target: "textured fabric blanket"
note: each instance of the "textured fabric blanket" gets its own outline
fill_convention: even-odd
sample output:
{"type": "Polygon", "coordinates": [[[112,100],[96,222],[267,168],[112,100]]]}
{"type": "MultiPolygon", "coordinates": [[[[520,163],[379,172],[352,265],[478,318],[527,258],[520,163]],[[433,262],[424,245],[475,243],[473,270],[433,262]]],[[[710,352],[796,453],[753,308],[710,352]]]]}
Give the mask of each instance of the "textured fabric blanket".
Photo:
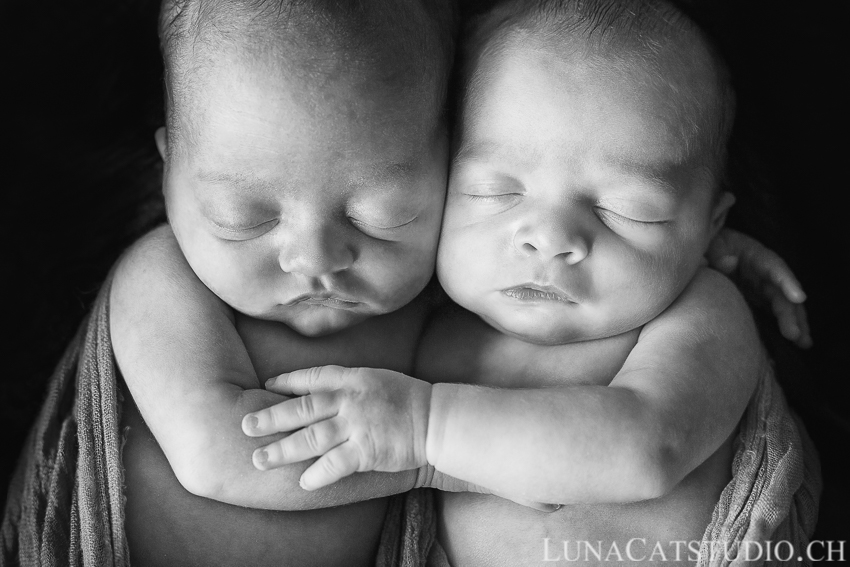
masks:
{"type": "Polygon", "coordinates": [[[771,371],[763,375],[742,419],[736,440],[732,468],[733,478],[723,491],[704,534],[698,565],[716,567],[731,565],[807,565],[812,563],[806,557],[806,550],[815,527],[822,484],[817,453],[803,426],[788,409],[782,392],[771,371]],[[789,558],[789,544],[781,542],[790,542],[794,551],[789,558]],[[783,559],[766,561],[767,557],[783,559]]]}
{"type": "MultiPolygon", "coordinates": [[[[114,362],[109,333],[107,279],[90,314],[63,357],[49,383],[47,398],[28,438],[9,491],[0,534],[0,566],[128,566],[130,562],[124,528],[123,470],[121,456],[120,407],[114,362]]],[[[733,464],[733,479],[723,492],[704,536],[699,565],[764,565],[765,553],[756,554],[767,542],[792,541],[796,551],[804,550],[814,529],[821,486],[818,459],[810,440],[791,414],[771,373],[762,378],[741,422],[733,464]]],[[[448,566],[445,554],[435,540],[436,525],[432,494],[425,489],[394,497],[390,503],[376,563],[378,567],[448,566]]],[[[796,556],[784,564],[795,564],[796,556]]]]}
{"type": "Polygon", "coordinates": [[[104,285],[92,311],[69,346],[49,382],[47,397],[27,440],[10,487],[0,535],[3,539],[0,565],[51,566],[124,566],[129,564],[127,546],[123,524],[123,472],[121,458],[120,416],[114,362],[109,336],[107,297],[109,285],[104,285]]]}

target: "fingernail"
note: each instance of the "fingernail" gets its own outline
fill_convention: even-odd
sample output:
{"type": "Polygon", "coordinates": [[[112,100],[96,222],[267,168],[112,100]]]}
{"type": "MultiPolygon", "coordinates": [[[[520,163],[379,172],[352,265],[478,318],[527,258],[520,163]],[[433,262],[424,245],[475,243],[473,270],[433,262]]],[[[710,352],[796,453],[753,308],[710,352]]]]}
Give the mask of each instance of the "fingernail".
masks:
{"type": "Polygon", "coordinates": [[[265,388],[267,388],[275,383],[276,379],[274,376],[273,378],[269,378],[269,379],[265,381],[265,388]]]}
{"type": "Polygon", "coordinates": [[[259,465],[263,465],[268,462],[269,458],[267,451],[264,449],[258,449],[254,454],[254,461],[259,465]]]}
{"type": "Polygon", "coordinates": [[[249,429],[257,429],[259,425],[259,420],[257,416],[253,415],[250,415],[246,417],[246,424],[249,429]]]}

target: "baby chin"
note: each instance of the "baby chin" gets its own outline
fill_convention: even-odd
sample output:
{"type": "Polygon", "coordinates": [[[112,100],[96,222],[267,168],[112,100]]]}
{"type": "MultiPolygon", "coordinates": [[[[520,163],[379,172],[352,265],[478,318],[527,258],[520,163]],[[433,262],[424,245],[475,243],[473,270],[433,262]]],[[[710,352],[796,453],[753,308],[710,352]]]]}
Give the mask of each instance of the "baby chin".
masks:
{"type": "Polygon", "coordinates": [[[611,322],[597,320],[589,306],[554,299],[541,301],[535,299],[530,301],[521,300],[517,302],[510,301],[491,304],[480,310],[475,310],[484,321],[500,332],[528,343],[549,346],[560,345],[604,338],[625,332],[622,326],[611,322]]]}
{"type": "Polygon", "coordinates": [[[314,304],[300,304],[296,306],[280,306],[267,315],[259,318],[277,321],[285,324],[301,335],[309,337],[319,337],[329,335],[344,330],[378,314],[365,304],[339,305],[329,302],[318,302],[314,304]]]}

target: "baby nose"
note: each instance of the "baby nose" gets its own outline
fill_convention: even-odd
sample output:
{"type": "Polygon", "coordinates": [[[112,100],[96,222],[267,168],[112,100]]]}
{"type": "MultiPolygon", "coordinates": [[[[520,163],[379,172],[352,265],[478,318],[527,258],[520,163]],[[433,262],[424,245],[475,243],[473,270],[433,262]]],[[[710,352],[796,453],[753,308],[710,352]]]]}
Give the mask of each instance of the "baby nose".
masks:
{"type": "Polygon", "coordinates": [[[304,226],[296,232],[292,232],[288,241],[281,246],[278,259],[281,269],[286,272],[299,274],[310,277],[318,277],[339,272],[349,268],[354,263],[355,253],[342,236],[329,227],[315,224],[304,226]]]}
{"type": "Polygon", "coordinates": [[[530,256],[538,256],[545,260],[552,259],[562,260],[571,265],[576,264],[588,256],[590,247],[588,240],[579,229],[560,219],[539,219],[535,222],[531,222],[517,231],[514,239],[515,247],[523,253],[530,256]]]}

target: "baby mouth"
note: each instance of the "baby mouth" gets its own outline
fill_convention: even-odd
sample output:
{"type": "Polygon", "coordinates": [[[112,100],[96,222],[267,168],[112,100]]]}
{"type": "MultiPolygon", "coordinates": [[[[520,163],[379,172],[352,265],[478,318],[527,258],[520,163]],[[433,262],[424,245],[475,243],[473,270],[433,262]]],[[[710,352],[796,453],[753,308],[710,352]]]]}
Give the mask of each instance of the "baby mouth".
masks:
{"type": "Polygon", "coordinates": [[[307,294],[298,297],[292,301],[286,304],[286,306],[305,305],[328,307],[338,309],[349,309],[358,306],[360,302],[344,299],[336,296],[321,294],[311,295],[307,294]]]}
{"type": "Polygon", "coordinates": [[[503,290],[502,293],[507,296],[516,300],[534,302],[541,301],[565,303],[566,304],[577,304],[570,297],[557,287],[547,285],[543,286],[534,284],[526,284],[503,290]]]}

